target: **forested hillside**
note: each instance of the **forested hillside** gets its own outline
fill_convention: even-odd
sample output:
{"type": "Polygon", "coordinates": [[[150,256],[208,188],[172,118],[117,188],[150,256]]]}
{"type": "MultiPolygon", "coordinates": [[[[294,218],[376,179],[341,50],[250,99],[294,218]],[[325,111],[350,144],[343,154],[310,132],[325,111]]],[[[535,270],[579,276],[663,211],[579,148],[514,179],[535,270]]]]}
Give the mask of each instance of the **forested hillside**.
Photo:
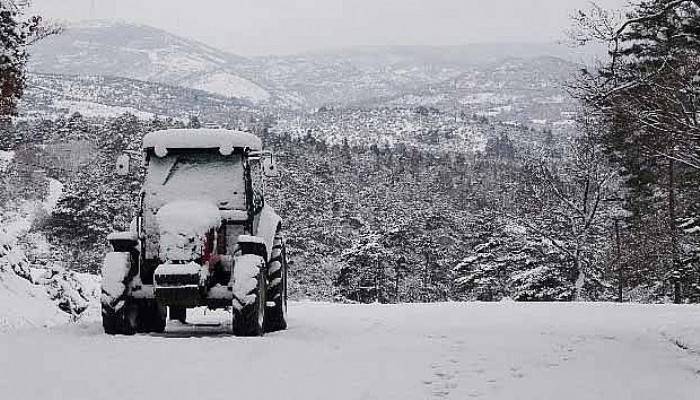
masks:
{"type": "MultiPolygon", "coordinates": [[[[662,270],[643,273],[618,261],[624,253],[615,243],[618,237],[622,246],[628,233],[619,223],[624,214],[619,197],[623,192],[618,177],[603,158],[599,148],[584,137],[571,137],[569,132],[506,125],[481,118],[474,120],[456,120],[451,116],[419,108],[384,110],[385,119],[377,117],[376,111],[355,110],[336,117],[343,123],[323,124],[317,118],[328,119],[328,115],[310,114],[302,125],[309,127],[304,134],[281,129],[273,118],[252,127],[276,153],[284,174],[268,181],[267,198],[284,218],[291,263],[293,297],[344,301],[375,302],[442,301],[452,299],[499,300],[508,297],[519,300],[628,299],[657,302],[670,294],[662,270]],[[362,130],[366,120],[394,122],[383,127],[383,137],[367,136],[362,130]]],[[[26,122],[14,128],[13,142],[4,144],[17,152],[13,169],[40,173],[65,183],[63,195],[52,215],[36,223],[35,229],[47,234],[57,256],[74,270],[96,271],[99,267],[109,231],[125,229],[131,221],[140,184],[139,176],[120,178],[113,173],[114,160],[124,150],[137,150],[145,132],[172,127],[198,126],[200,121],[140,120],[131,114],[105,120],[74,115],[66,120],[26,122]]],[[[25,173],[27,181],[36,184],[37,177],[25,173]]],[[[698,248],[689,246],[689,257],[698,248]]]]}

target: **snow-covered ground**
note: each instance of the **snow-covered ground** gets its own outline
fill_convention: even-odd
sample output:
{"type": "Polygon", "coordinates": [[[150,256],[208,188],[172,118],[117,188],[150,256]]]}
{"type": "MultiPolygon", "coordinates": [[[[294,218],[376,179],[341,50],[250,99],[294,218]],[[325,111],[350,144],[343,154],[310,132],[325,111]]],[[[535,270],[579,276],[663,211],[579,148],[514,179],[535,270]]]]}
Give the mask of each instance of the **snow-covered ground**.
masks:
{"type": "Polygon", "coordinates": [[[195,311],[188,316],[193,325],[169,324],[166,334],[112,337],[102,334],[98,321],[47,329],[30,328],[0,335],[0,399],[232,399],[470,399],[636,399],[697,399],[700,392],[700,309],[696,306],[651,306],[600,304],[528,304],[504,302],[492,304],[372,305],[342,305],[294,302],[290,307],[290,329],[261,338],[235,338],[226,333],[230,314],[195,311]]]}
{"type": "MultiPolygon", "coordinates": [[[[43,202],[26,201],[17,208],[11,211],[0,209],[0,332],[14,331],[21,328],[36,327],[47,327],[64,324],[79,317],[78,314],[91,315],[99,315],[97,299],[100,293],[99,278],[88,274],[80,274],[65,270],[62,266],[49,262],[45,265],[38,267],[31,264],[27,258],[24,247],[18,242],[21,236],[36,255],[41,254],[44,259],[50,259],[50,245],[43,235],[29,232],[37,211],[40,207],[47,213],[52,213],[63,191],[63,184],[55,179],[49,179],[49,190],[43,202]]],[[[12,156],[0,152],[0,158],[11,162],[12,156]]]]}
{"type": "Polygon", "coordinates": [[[34,327],[44,327],[67,323],[69,319],[69,315],[61,311],[50,299],[45,288],[41,286],[34,285],[30,282],[11,272],[0,270],[0,332],[14,331],[19,328],[34,327]]]}
{"type": "Polygon", "coordinates": [[[4,172],[7,167],[14,157],[14,152],[12,151],[8,151],[0,150],[0,172],[4,172]]]}

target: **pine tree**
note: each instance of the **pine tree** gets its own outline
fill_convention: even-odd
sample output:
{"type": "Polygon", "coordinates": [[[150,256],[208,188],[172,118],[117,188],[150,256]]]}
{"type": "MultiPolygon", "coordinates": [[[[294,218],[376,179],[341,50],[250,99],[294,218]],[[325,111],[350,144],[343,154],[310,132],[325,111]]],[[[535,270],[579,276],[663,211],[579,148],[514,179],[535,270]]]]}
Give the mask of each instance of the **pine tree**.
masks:
{"type": "MultiPolygon", "coordinates": [[[[626,199],[627,207],[631,214],[628,221],[632,235],[654,235],[653,240],[638,239],[631,241],[639,243],[654,242],[658,248],[654,257],[640,260],[642,269],[655,270],[661,264],[661,285],[678,303],[684,300],[686,290],[693,285],[693,274],[689,272],[687,245],[698,240],[684,235],[678,223],[697,215],[700,201],[696,182],[700,177],[700,125],[697,118],[700,107],[700,2],[696,0],[643,0],[634,4],[629,14],[617,20],[612,13],[596,8],[590,13],[581,12],[576,19],[582,33],[578,37],[580,42],[595,40],[607,45],[610,55],[600,69],[584,70],[577,86],[579,96],[587,107],[602,118],[608,126],[608,132],[600,138],[612,160],[620,167],[630,189],[626,199]]],[[[647,252],[647,248],[638,247],[638,253],[647,252]]]]}
{"type": "Polygon", "coordinates": [[[27,33],[23,24],[19,19],[19,12],[15,5],[9,1],[3,0],[0,4],[0,120],[6,120],[10,117],[16,115],[18,103],[23,93],[26,81],[25,68],[27,60],[26,46],[27,42],[27,33]]]}
{"type": "Polygon", "coordinates": [[[191,115],[188,122],[187,127],[191,129],[198,129],[202,128],[202,125],[197,115],[191,115]]]}
{"type": "Polygon", "coordinates": [[[24,92],[26,84],[26,64],[28,59],[27,46],[32,44],[48,36],[60,33],[62,29],[59,25],[44,24],[40,16],[32,16],[24,21],[22,11],[28,8],[30,4],[30,0],[23,0],[16,2],[12,0],[0,0],[0,125],[7,125],[11,117],[16,115],[19,102],[24,92]]]}
{"type": "Polygon", "coordinates": [[[500,248],[504,245],[502,241],[492,237],[488,242],[477,245],[473,250],[473,254],[466,258],[456,266],[455,271],[460,277],[456,279],[456,285],[459,291],[465,291],[465,299],[483,301],[498,301],[509,295],[509,276],[514,266],[501,256],[497,255],[500,248]]]}
{"type": "Polygon", "coordinates": [[[344,252],[342,256],[345,265],[341,270],[336,283],[341,289],[341,295],[350,300],[365,303],[378,302],[385,303],[389,302],[390,293],[395,292],[389,288],[394,281],[391,255],[385,247],[380,236],[376,234],[369,234],[362,237],[349,249],[344,252]]]}
{"type": "Polygon", "coordinates": [[[523,227],[510,223],[499,223],[484,242],[475,246],[470,254],[455,269],[457,290],[463,300],[499,301],[507,297],[520,301],[571,301],[574,297],[574,286],[569,277],[566,257],[548,240],[530,232],[523,227]]]}
{"type": "Polygon", "coordinates": [[[550,263],[542,265],[538,265],[515,274],[512,278],[512,298],[517,301],[569,301],[574,298],[575,288],[570,283],[567,278],[555,264],[550,263]]]}

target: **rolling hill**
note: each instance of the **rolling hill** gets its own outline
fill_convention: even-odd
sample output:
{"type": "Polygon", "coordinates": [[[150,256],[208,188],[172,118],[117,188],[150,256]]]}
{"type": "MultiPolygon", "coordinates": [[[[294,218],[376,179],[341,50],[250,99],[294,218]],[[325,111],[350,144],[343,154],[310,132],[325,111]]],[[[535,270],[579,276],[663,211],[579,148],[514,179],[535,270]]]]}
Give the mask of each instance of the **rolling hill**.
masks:
{"type": "Polygon", "coordinates": [[[191,116],[197,116],[201,121],[214,122],[222,125],[243,119],[249,119],[251,114],[257,114],[249,102],[194,89],[183,88],[178,86],[123,78],[100,76],[84,76],[49,74],[30,74],[28,81],[28,88],[20,107],[20,115],[25,118],[54,118],[61,115],[68,115],[78,112],[86,117],[110,117],[128,112],[142,119],[150,119],[156,116],[186,120],[191,116]]]}
{"type": "MultiPolygon", "coordinates": [[[[62,34],[38,43],[32,50],[30,69],[34,73],[55,75],[117,77],[195,89],[226,97],[243,99],[256,106],[298,110],[318,108],[325,105],[350,106],[420,105],[454,109],[454,104],[466,104],[467,113],[475,111],[472,105],[487,97],[500,99],[493,106],[511,106],[526,112],[529,107],[521,107],[513,101],[500,101],[506,98],[524,97],[528,104],[537,90],[544,88],[545,103],[558,96],[551,89],[560,82],[562,74],[572,70],[571,51],[552,44],[523,43],[477,44],[450,47],[400,46],[355,47],[292,55],[243,58],[193,40],[183,38],[153,27],[120,22],[93,21],[72,25],[62,34]]],[[[475,110],[493,116],[499,111],[488,108],[475,110]]],[[[524,119],[544,119],[538,111],[524,119]]],[[[557,120],[556,109],[545,118],[557,120]]]]}
{"type": "Polygon", "coordinates": [[[164,31],[147,26],[115,22],[100,21],[71,25],[60,35],[49,38],[36,44],[32,49],[30,68],[31,72],[68,75],[119,77],[182,86],[193,89],[198,89],[225,96],[245,99],[254,103],[265,102],[272,96],[267,89],[236,73],[236,66],[247,60],[210,47],[202,43],[176,36],[164,31]]]}

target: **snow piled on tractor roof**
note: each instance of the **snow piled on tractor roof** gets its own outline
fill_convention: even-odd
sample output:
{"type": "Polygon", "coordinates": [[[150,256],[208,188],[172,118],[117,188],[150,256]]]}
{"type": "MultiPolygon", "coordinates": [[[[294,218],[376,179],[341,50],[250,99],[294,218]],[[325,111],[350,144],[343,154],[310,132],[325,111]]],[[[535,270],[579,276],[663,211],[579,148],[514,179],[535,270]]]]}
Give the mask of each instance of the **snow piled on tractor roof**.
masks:
{"type": "Polygon", "coordinates": [[[249,133],[238,131],[219,129],[172,129],[153,132],[146,135],[143,140],[143,148],[184,149],[229,148],[248,148],[252,150],[262,150],[262,142],[259,137],[249,133]]]}

